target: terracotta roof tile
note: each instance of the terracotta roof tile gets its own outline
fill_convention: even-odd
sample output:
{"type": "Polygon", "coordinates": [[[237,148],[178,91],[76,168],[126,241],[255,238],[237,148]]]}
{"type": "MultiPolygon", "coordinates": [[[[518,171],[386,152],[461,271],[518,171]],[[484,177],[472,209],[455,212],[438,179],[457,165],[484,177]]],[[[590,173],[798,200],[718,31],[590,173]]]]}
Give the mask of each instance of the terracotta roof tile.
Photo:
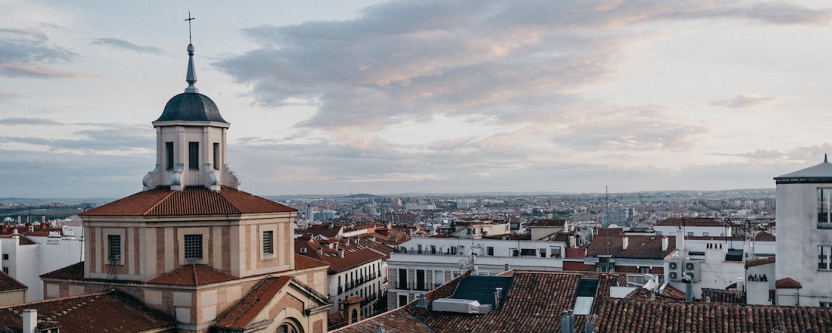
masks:
{"type": "Polygon", "coordinates": [[[288,276],[266,278],[259,284],[245,297],[240,302],[233,306],[214,323],[213,327],[224,328],[232,328],[241,329],[246,327],[268,304],[282,288],[291,282],[292,277],[288,276]]]}
{"type": "Polygon", "coordinates": [[[768,257],[770,258],[766,258],[753,260],[746,261],[745,266],[748,267],[753,267],[758,266],[775,263],[776,259],[775,257],[768,257]]]}
{"type": "Polygon", "coordinates": [[[0,325],[4,326],[14,332],[22,332],[22,319],[21,314],[24,309],[36,309],[39,328],[60,326],[60,332],[65,333],[108,332],[137,332],[175,329],[177,321],[168,314],[150,308],[128,294],[115,290],[107,292],[81,295],[19,304],[0,308],[0,325]]]}
{"type": "Polygon", "coordinates": [[[57,270],[40,275],[41,278],[48,278],[71,279],[84,279],[84,261],[68,266],[61,268],[57,270]]]}
{"type": "Polygon", "coordinates": [[[323,261],[319,260],[296,253],[295,256],[295,269],[300,270],[318,267],[328,266],[329,264],[323,261]]]}
{"type": "Polygon", "coordinates": [[[802,285],[794,279],[788,277],[782,279],[776,280],[775,285],[776,289],[801,289],[802,285]]]}
{"type": "Polygon", "coordinates": [[[216,270],[203,265],[189,265],[182,266],[170,272],[161,275],[146,282],[148,283],[157,284],[180,285],[196,286],[236,280],[239,278],[221,271],[216,270]]]}
{"type": "Polygon", "coordinates": [[[356,295],[352,295],[354,296],[350,296],[341,301],[340,304],[352,304],[361,303],[365,299],[361,297],[356,295]]]}
{"type": "Polygon", "coordinates": [[[20,282],[7,274],[0,272],[0,292],[11,291],[15,290],[28,289],[26,285],[20,282]]]}
{"type": "Polygon", "coordinates": [[[531,222],[527,224],[527,227],[563,227],[566,221],[565,219],[540,219],[531,222]]]}
{"type": "Polygon", "coordinates": [[[714,227],[721,227],[727,224],[726,223],[718,221],[712,218],[668,218],[655,225],[660,226],[681,226],[684,224],[685,226],[714,227]]]}
{"type": "Polygon", "coordinates": [[[676,250],[675,236],[664,236],[668,238],[668,246],[666,250],[662,251],[662,236],[638,235],[625,235],[618,229],[610,229],[608,239],[605,231],[601,231],[594,238],[587,250],[586,257],[595,257],[602,255],[610,254],[613,258],[631,258],[654,259],[662,259],[676,250]],[[623,248],[623,240],[625,236],[628,237],[628,245],[626,249],[623,248]],[[606,245],[609,241],[609,246],[606,245]]]}
{"type": "Polygon", "coordinates": [[[293,212],[297,210],[273,201],[230,188],[224,187],[219,191],[215,191],[199,186],[190,186],[181,191],[173,191],[168,186],[138,193],[79,214],[83,216],[151,216],[194,215],[237,214],[258,213],[293,212]]]}
{"type": "Polygon", "coordinates": [[[754,240],[756,241],[760,241],[775,242],[776,240],[776,236],[772,235],[771,233],[765,232],[761,232],[756,235],[754,240]]]}
{"type": "Polygon", "coordinates": [[[746,304],[747,299],[747,295],[743,292],[734,290],[732,291],[722,289],[702,288],[701,291],[701,299],[704,301],[720,303],[741,304],[746,304]]]}
{"type": "Polygon", "coordinates": [[[378,324],[382,323],[386,333],[417,333],[432,332],[434,331],[403,308],[399,308],[394,310],[341,328],[329,332],[348,333],[370,333],[375,332],[378,324]]]}
{"type": "Polygon", "coordinates": [[[294,241],[296,253],[301,253],[300,248],[306,248],[306,253],[302,255],[328,263],[330,265],[329,272],[337,272],[370,262],[383,259],[386,255],[373,250],[365,243],[362,245],[358,245],[351,242],[347,246],[342,242],[338,243],[337,249],[332,249],[312,239],[298,239],[294,241]],[[344,258],[340,258],[339,253],[338,249],[342,249],[344,250],[344,258]],[[320,247],[322,254],[316,252],[320,247]]]}

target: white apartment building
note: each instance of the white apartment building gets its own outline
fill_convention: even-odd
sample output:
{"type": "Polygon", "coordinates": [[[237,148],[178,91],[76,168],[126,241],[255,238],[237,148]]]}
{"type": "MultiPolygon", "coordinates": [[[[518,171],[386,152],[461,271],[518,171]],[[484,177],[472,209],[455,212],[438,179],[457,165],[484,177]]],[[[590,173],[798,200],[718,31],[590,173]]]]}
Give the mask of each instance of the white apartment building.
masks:
{"type": "Polygon", "coordinates": [[[566,246],[564,241],[541,241],[521,240],[419,237],[400,244],[387,261],[389,278],[388,291],[388,310],[401,306],[415,299],[420,295],[473,268],[474,259],[476,260],[477,272],[481,275],[494,275],[509,269],[563,271],[563,258],[566,246]]]}
{"type": "Polygon", "coordinates": [[[81,237],[67,236],[63,237],[59,231],[51,231],[48,236],[36,236],[32,237],[15,233],[5,238],[0,238],[0,244],[2,255],[2,270],[28,287],[27,301],[35,301],[44,299],[43,291],[44,287],[40,275],[80,262],[84,260],[83,243],[81,237]]]}
{"type": "Polygon", "coordinates": [[[832,166],[825,157],[823,163],[775,178],[776,183],[777,259],[775,264],[776,274],[776,303],[781,305],[832,306],[832,166]]]}

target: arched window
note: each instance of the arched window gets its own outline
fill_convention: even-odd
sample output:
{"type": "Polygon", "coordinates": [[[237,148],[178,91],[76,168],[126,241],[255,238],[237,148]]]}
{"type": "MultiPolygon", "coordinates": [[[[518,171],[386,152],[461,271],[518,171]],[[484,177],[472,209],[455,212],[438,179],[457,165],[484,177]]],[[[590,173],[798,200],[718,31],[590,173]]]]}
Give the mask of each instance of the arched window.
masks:
{"type": "Polygon", "coordinates": [[[351,323],[356,323],[358,320],[358,312],[355,308],[354,310],[353,308],[352,313],[351,323]]]}

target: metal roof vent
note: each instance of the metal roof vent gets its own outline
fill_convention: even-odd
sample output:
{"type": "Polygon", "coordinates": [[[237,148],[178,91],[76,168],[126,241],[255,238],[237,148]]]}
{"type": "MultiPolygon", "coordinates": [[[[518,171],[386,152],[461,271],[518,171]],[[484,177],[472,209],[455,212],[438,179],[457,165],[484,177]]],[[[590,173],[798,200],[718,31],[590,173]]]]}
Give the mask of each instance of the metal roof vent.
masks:
{"type": "Polygon", "coordinates": [[[425,294],[420,294],[419,297],[419,299],[416,305],[417,308],[428,308],[430,302],[425,296],[425,294]]]}

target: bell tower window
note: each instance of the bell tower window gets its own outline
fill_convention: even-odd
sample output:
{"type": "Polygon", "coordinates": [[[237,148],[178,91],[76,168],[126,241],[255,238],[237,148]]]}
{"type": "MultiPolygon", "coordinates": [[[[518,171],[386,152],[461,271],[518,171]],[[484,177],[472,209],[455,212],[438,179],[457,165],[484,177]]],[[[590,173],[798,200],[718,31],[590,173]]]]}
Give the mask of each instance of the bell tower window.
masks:
{"type": "Polygon", "coordinates": [[[219,143],[213,143],[213,167],[215,170],[219,170],[219,143]]]}
{"type": "Polygon", "coordinates": [[[189,142],[189,148],[188,152],[189,160],[189,169],[192,170],[199,170],[199,142],[189,142]]]}
{"type": "Polygon", "coordinates": [[[173,142],[167,142],[165,143],[166,163],[166,170],[173,170],[174,166],[174,151],[173,142]]]}

